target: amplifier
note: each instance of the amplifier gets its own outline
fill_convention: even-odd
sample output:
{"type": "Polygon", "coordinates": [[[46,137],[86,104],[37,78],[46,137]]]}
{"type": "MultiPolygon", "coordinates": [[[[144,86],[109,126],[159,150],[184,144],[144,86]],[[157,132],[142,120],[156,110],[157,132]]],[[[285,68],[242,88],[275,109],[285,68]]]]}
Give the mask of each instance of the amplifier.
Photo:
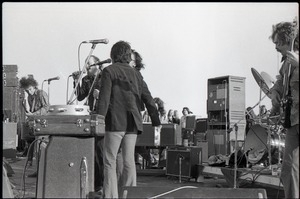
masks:
{"type": "Polygon", "coordinates": [[[159,133],[158,131],[158,135],[155,135],[155,127],[153,127],[151,123],[144,123],[143,126],[143,133],[137,136],[137,139],[136,146],[172,146],[181,145],[182,143],[181,133],[181,129],[179,125],[175,124],[162,124],[161,132],[159,133]]]}
{"type": "Polygon", "coordinates": [[[167,149],[166,173],[166,175],[175,176],[179,176],[179,169],[180,167],[179,160],[181,157],[181,175],[182,177],[193,178],[197,178],[197,165],[203,164],[202,163],[202,148],[200,147],[190,146],[192,147],[176,147],[172,148],[172,147],[167,149]]]}
{"type": "Polygon", "coordinates": [[[19,108],[19,97],[18,88],[16,87],[3,87],[3,102],[2,100],[3,108],[3,114],[4,120],[8,118],[10,122],[17,122],[19,109],[22,107],[19,108]]]}
{"type": "Polygon", "coordinates": [[[94,137],[83,137],[61,136],[49,136],[49,143],[42,142],[40,146],[40,156],[38,164],[38,174],[36,190],[36,194],[37,198],[85,198],[94,191],[94,157],[95,151],[94,147],[95,139],[94,137]]]}
{"type": "Polygon", "coordinates": [[[199,118],[201,119],[197,119],[196,122],[195,132],[206,133],[208,126],[208,122],[207,118],[199,118]]]}
{"type": "Polygon", "coordinates": [[[3,65],[3,73],[10,72],[17,72],[18,70],[18,66],[16,65],[3,65]]]}
{"type": "Polygon", "coordinates": [[[8,123],[4,123],[4,122],[2,123],[3,127],[3,157],[10,158],[16,158],[17,137],[17,123],[10,122],[8,123]]]}
{"type": "Polygon", "coordinates": [[[6,87],[17,87],[18,85],[18,83],[17,72],[3,72],[3,86],[6,87]]]}

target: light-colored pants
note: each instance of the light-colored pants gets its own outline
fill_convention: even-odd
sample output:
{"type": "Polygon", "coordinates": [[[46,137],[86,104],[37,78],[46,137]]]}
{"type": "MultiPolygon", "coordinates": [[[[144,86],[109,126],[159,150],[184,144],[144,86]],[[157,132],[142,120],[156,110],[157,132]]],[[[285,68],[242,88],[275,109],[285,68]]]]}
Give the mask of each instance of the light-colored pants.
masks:
{"type": "Polygon", "coordinates": [[[281,178],[283,185],[285,194],[285,198],[299,198],[299,125],[295,125],[288,129],[285,140],[285,146],[283,160],[282,170],[281,174],[281,178]]]}
{"type": "Polygon", "coordinates": [[[110,132],[106,131],[104,138],[104,154],[103,158],[104,166],[104,181],[103,186],[104,194],[104,198],[118,198],[118,184],[122,186],[136,186],[136,171],[134,155],[137,136],[137,134],[126,134],[126,132],[110,132]],[[123,165],[122,172],[118,171],[118,173],[122,173],[121,176],[117,177],[117,156],[121,146],[121,153],[123,165]],[[118,179],[122,180],[118,183],[118,179]]]}

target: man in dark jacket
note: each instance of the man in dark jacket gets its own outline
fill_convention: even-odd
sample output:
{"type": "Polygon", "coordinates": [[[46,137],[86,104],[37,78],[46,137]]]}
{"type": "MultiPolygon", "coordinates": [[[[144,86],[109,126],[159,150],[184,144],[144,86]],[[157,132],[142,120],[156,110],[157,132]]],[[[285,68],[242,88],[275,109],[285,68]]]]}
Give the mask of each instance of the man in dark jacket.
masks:
{"type": "Polygon", "coordinates": [[[129,65],[131,58],[131,47],[127,42],[119,41],[111,48],[111,58],[114,63],[103,70],[100,85],[100,95],[96,113],[105,116],[105,123],[104,152],[104,198],[118,198],[118,186],[116,168],[117,155],[120,147],[123,161],[122,182],[121,181],[122,186],[136,186],[136,173],[134,153],[135,145],[138,134],[142,133],[143,127],[141,112],[142,103],[145,103],[152,120],[152,126],[160,126],[160,123],[157,110],[150,93],[143,80],[143,78],[140,73],[129,65]]]}

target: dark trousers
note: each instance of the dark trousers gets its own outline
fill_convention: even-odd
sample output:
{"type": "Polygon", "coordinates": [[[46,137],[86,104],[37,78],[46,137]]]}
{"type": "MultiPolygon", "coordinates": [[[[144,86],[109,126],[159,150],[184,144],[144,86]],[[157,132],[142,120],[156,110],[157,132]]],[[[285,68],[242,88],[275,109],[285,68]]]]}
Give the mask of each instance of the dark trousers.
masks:
{"type": "Polygon", "coordinates": [[[94,165],[95,171],[95,176],[94,183],[95,189],[97,189],[101,187],[103,187],[103,181],[104,177],[103,173],[104,169],[103,162],[103,147],[104,137],[102,136],[96,136],[95,139],[95,167],[94,165]]]}

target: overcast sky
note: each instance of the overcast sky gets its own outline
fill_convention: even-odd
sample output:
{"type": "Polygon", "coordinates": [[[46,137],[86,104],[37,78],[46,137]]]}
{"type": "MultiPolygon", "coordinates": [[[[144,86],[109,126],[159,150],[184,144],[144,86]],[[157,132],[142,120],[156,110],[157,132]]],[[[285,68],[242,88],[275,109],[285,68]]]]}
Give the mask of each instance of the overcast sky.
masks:
{"type": "MultiPolygon", "coordinates": [[[[145,68],[142,73],[154,98],[159,97],[164,101],[167,110],[171,108],[181,111],[184,106],[188,106],[194,113],[203,117],[207,117],[206,107],[207,93],[207,79],[230,75],[246,78],[246,106],[253,106],[258,102],[260,90],[251,72],[252,66],[259,72],[264,71],[274,78],[277,74],[279,69],[281,56],[275,51],[274,45],[269,38],[272,30],[272,25],[282,21],[292,21],[298,14],[298,3],[175,3],[2,3],[3,65],[14,64],[18,65],[18,77],[20,78],[32,73],[39,83],[40,89],[44,79],[60,76],[60,80],[52,81],[49,88],[46,81],[42,87],[46,92],[50,91],[50,102],[53,106],[66,104],[68,91],[69,97],[72,92],[72,82],[69,78],[69,89],[67,89],[68,77],[71,73],[83,67],[84,60],[91,51],[92,44],[79,44],[83,41],[108,38],[109,44],[98,44],[92,53],[102,60],[109,58],[111,46],[119,40],[128,41],[142,56],[145,64],[145,68]]],[[[266,98],[261,102],[270,108],[270,100],[266,98]]]]}

